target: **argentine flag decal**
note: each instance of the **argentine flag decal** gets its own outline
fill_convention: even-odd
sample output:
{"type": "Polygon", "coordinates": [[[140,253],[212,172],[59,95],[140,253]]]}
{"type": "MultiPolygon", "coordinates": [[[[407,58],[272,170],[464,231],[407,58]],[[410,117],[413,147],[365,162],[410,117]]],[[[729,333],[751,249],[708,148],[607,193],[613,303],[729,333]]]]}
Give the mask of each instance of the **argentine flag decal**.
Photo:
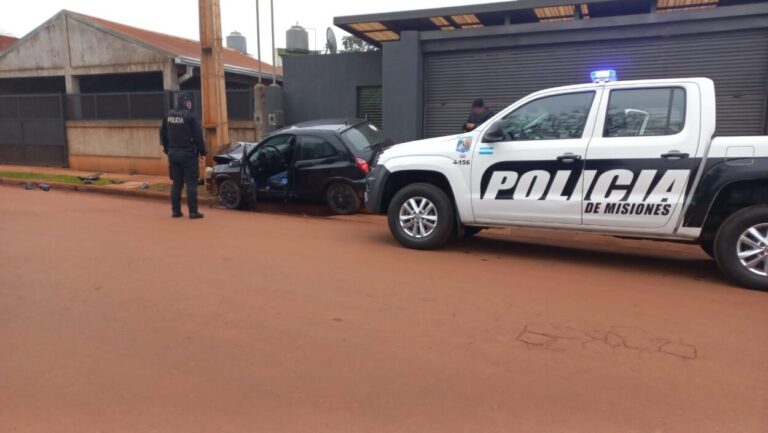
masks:
{"type": "Polygon", "coordinates": [[[479,150],[478,154],[481,155],[493,155],[494,153],[494,148],[495,147],[486,145],[484,146],[480,146],[478,150],[479,150]]]}

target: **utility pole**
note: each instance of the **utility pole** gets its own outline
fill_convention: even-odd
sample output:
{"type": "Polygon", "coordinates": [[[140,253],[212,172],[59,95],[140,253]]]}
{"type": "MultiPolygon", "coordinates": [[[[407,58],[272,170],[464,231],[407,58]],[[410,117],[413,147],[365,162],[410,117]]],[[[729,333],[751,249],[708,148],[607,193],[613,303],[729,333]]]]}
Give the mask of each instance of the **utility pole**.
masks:
{"type": "Polygon", "coordinates": [[[258,65],[258,81],[254,88],[254,121],[256,130],[255,135],[256,141],[259,141],[266,135],[267,129],[266,125],[267,117],[265,89],[267,87],[263,84],[262,75],[262,65],[260,28],[260,17],[259,0],[255,0],[256,14],[257,55],[258,65]]]}
{"type": "Polygon", "coordinates": [[[206,161],[206,167],[212,166],[214,153],[223,150],[223,146],[229,144],[229,135],[223,55],[220,0],[198,0],[199,6],[200,39],[201,47],[201,67],[202,120],[205,136],[207,154],[206,161]]]}

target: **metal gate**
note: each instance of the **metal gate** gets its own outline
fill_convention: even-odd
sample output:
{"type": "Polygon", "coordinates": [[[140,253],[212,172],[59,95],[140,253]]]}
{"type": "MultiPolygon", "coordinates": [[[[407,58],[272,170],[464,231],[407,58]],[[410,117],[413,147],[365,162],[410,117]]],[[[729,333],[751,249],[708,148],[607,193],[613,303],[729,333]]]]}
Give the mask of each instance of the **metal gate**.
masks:
{"type": "Polygon", "coordinates": [[[488,106],[498,111],[526,95],[545,88],[588,82],[590,71],[598,69],[617,69],[620,80],[696,77],[707,77],[714,80],[717,88],[717,135],[760,135],[766,133],[766,87],[768,83],[768,29],[757,29],[705,34],[556,44],[430,54],[425,57],[425,94],[424,135],[430,137],[458,133],[469,112],[471,103],[475,98],[483,98],[488,106]]]}
{"type": "Polygon", "coordinates": [[[62,95],[55,94],[51,95],[28,95],[0,96],[0,163],[51,166],[67,166],[67,146],[62,95]]]}

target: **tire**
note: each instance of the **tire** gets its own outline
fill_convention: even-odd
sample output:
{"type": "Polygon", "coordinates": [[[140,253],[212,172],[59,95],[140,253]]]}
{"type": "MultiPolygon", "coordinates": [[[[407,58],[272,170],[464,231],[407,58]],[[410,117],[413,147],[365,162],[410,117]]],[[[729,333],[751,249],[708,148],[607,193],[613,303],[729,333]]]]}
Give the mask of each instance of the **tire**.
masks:
{"type": "Polygon", "coordinates": [[[396,193],[390,203],[388,210],[388,218],[390,231],[397,241],[407,248],[425,250],[437,249],[445,245],[450,238],[455,226],[454,208],[451,200],[445,192],[434,185],[423,183],[416,183],[403,188],[396,193]],[[402,216],[411,218],[400,221],[402,216]],[[414,222],[409,228],[409,222],[414,222]]]}
{"type": "Polygon", "coordinates": [[[326,190],[326,202],[331,211],[338,215],[350,215],[358,212],[361,206],[361,200],[356,190],[350,185],[346,183],[337,182],[328,186],[326,190]]]}
{"type": "Polygon", "coordinates": [[[227,209],[240,209],[242,204],[242,194],[239,186],[234,181],[228,179],[219,184],[219,200],[227,209]]]}
{"type": "Polygon", "coordinates": [[[768,205],[758,205],[739,210],[726,219],[720,227],[717,233],[714,244],[715,259],[724,274],[743,287],[757,290],[768,291],[768,205]],[[744,255],[752,251],[757,253],[744,255]],[[741,252],[742,258],[738,257],[741,252]]]}

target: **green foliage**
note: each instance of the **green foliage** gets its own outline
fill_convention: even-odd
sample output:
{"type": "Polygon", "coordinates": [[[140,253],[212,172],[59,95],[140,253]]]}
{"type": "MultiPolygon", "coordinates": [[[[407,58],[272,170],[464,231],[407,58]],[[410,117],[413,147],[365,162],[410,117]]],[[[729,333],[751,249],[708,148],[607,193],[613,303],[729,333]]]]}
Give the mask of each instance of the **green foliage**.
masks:
{"type": "Polygon", "coordinates": [[[370,44],[355,36],[343,36],[342,39],[342,52],[357,52],[376,51],[378,48],[370,44]]]}

